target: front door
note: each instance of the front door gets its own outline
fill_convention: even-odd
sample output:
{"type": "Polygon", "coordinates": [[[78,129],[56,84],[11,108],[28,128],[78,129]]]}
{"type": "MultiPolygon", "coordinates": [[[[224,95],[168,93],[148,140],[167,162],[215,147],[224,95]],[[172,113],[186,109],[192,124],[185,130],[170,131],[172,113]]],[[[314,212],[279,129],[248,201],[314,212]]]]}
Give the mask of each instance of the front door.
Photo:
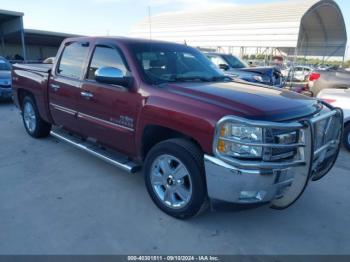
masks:
{"type": "Polygon", "coordinates": [[[82,85],[81,92],[78,102],[78,118],[81,130],[86,136],[90,137],[107,146],[127,154],[133,153],[134,147],[134,129],[136,125],[137,112],[138,108],[139,94],[132,91],[132,87],[128,88],[122,86],[99,83],[95,81],[95,71],[101,67],[112,67],[120,69],[125,73],[129,70],[121,52],[115,47],[103,45],[97,45],[94,50],[91,59],[85,78],[82,85]]]}
{"type": "Polygon", "coordinates": [[[77,119],[77,101],[80,96],[81,80],[83,71],[83,67],[89,50],[88,44],[77,42],[67,43],[64,49],[56,69],[52,73],[49,84],[49,102],[51,114],[56,125],[64,127],[69,130],[74,131],[79,133],[79,127],[77,119]]]}

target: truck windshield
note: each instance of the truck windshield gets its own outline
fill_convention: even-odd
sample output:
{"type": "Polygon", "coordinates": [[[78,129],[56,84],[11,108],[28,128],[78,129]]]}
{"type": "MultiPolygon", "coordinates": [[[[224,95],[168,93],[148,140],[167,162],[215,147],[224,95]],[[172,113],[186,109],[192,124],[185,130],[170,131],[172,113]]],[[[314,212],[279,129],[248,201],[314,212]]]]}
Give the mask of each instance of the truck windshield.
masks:
{"type": "Polygon", "coordinates": [[[149,84],[157,84],[169,82],[202,81],[213,81],[230,80],[210,61],[200,52],[196,49],[185,46],[173,44],[161,44],[154,43],[150,44],[135,44],[130,48],[134,55],[140,68],[144,78],[149,84]]]}
{"type": "Polygon", "coordinates": [[[223,55],[224,60],[228,63],[231,68],[244,68],[249,67],[248,64],[243,61],[237,57],[230,55],[223,55]]]}

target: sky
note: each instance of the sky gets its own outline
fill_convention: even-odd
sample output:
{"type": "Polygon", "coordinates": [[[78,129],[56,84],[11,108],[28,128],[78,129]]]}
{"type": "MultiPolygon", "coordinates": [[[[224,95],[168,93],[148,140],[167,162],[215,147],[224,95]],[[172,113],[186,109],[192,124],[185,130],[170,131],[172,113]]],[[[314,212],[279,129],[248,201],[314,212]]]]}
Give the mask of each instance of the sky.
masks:
{"type": "MultiPolygon", "coordinates": [[[[28,29],[37,29],[85,35],[127,35],[134,24],[148,16],[148,6],[151,6],[151,15],[172,11],[176,11],[206,7],[228,4],[251,4],[273,2],[279,2],[282,0],[182,0],[61,0],[57,1],[41,0],[0,0],[0,9],[24,12],[24,27],[28,29]]],[[[350,0],[336,0],[342,10],[345,21],[347,25],[348,39],[350,39],[350,0]]],[[[350,51],[347,55],[350,56],[350,51]]]]}

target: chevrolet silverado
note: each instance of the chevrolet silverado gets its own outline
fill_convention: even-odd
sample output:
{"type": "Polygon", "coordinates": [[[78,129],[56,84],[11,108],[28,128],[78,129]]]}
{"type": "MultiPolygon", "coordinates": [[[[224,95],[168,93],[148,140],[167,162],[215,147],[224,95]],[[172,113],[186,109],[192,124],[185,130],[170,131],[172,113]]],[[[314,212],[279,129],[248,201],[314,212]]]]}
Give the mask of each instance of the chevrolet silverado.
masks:
{"type": "Polygon", "coordinates": [[[67,38],[62,44],[53,64],[18,64],[13,67],[12,76],[15,102],[21,111],[24,126],[29,135],[35,138],[42,138],[51,135],[131,173],[143,170],[145,184],[151,198],[158,207],[169,215],[183,219],[196,215],[213,200],[244,204],[266,203],[277,209],[287,208],[301,196],[309,181],[319,180],[332,168],[339,152],[343,119],[342,111],[318,100],[276,88],[256,86],[252,84],[235,82],[224,74],[198,50],[184,45],[157,41],[112,37],[84,38],[67,38]]]}

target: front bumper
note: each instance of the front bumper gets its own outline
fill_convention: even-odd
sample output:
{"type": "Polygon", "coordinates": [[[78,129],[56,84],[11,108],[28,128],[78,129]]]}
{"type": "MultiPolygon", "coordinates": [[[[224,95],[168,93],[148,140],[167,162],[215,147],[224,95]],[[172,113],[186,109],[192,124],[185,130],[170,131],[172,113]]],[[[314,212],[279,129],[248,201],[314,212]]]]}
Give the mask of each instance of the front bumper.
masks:
{"type": "Polygon", "coordinates": [[[204,159],[208,194],[211,199],[240,204],[251,204],[258,203],[273,202],[273,206],[278,209],[287,207],[296,201],[302,194],[309,180],[318,180],[328,173],[334,164],[339,152],[342,133],[342,121],[343,115],[341,110],[335,108],[322,115],[317,115],[310,119],[295,122],[295,126],[300,125],[303,134],[300,139],[299,143],[294,145],[299,150],[294,159],[286,161],[274,162],[269,162],[263,161],[259,162],[243,161],[212,156],[205,155],[204,159]],[[329,121],[326,126],[327,130],[321,130],[325,134],[321,144],[315,134],[319,134],[318,125],[321,121],[329,121]]]}
{"type": "Polygon", "coordinates": [[[240,169],[233,166],[217,158],[211,156],[205,155],[205,165],[208,194],[211,199],[219,200],[227,202],[243,204],[266,202],[269,202],[282,194],[283,190],[293,182],[294,173],[293,169],[258,170],[240,169]]]}

